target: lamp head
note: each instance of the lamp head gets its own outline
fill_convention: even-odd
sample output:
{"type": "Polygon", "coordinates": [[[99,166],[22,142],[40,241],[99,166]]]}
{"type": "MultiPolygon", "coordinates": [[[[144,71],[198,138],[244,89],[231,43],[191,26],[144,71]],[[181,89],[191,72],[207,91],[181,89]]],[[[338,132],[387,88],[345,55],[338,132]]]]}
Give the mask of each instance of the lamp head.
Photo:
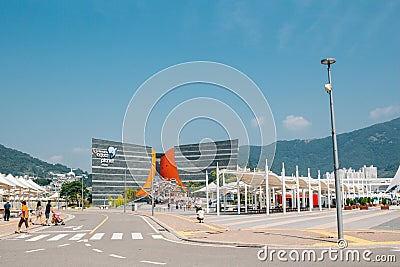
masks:
{"type": "Polygon", "coordinates": [[[328,93],[331,92],[332,88],[332,86],[329,82],[328,84],[325,84],[324,89],[325,87],[325,91],[328,93]]]}
{"type": "Polygon", "coordinates": [[[326,65],[330,65],[335,63],[336,61],[336,59],[334,58],[326,58],[321,60],[321,64],[326,65]]]}

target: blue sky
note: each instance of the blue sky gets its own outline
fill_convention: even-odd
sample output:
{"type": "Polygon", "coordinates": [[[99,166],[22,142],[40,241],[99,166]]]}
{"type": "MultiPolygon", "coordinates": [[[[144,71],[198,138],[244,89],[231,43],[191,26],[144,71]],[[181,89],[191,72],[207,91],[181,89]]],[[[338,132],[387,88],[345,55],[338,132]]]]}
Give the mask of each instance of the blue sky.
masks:
{"type": "MultiPolygon", "coordinates": [[[[49,162],[58,162],[90,171],[90,149],[92,137],[122,141],[122,126],[126,109],[136,90],[152,75],[175,64],[199,60],[223,63],[243,72],[256,83],[269,103],[275,122],[277,140],[318,138],[330,135],[329,99],[323,88],[327,80],[326,67],[320,64],[321,58],[334,57],[338,60],[332,67],[332,72],[337,130],[340,134],[400,116],[400,91],[397,84],[400,71],[400,20],[400,3],[396,1],[311,1],[144,1],[0,1],[0,126],[0,144],[26,152],[49,162]]],[[[207,125],[207,121],[199,121],[182,131],[181,142],[189,142],[204,138],[216,139],[224,135],[218,125],[207,125]]],[[[173,101],[165,101],[157,109],[169,111],[174,107],[173,101]]],[[[207,97],[213,94],[212,86],[204,86],[200,97],[207,97]]],[[[159,138],[154,137],[149,144],[160,150],[159,138]]],[[[193,96],[188,91],[181,92],[182,101],[193,96]]],[[[222,94],[221,99],[230,97],[222,94]]]]}

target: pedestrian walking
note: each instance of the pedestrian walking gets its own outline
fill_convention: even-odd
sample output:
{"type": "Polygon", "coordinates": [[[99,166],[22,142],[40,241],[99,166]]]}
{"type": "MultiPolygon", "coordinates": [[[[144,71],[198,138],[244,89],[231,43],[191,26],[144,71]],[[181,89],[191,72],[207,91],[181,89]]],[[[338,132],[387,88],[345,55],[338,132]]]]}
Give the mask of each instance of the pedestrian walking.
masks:
{"type": "Polygon", "coordinates": [[[9,221],[10,216],[10,212],[11,206],[9,202],[7,201],[5,205],[4,203],[4,221],[9,221]]]}
{"type": "Polygon", "coordinates": [[[35,210],[36,219],[32,222],[33,226],[36,222],[37,224],[38,219],[40,219],[40,224],[44,223],[42,221],[42,207],[40,199],[37,203],[36,208],[36,212],[35,210]]]}
{"type": "Polygon", "coordinates": [[[20,232],[21,227],[24,222],[26,229],[26,233],[28,233],[29,225],[28,221],[29,219],[29,211],[27,206],[26,205],[26,201],[22,201],[22,205],[21,210],[20,220],[18,224],[18,228],[16,232],[15,230],[15,233],[19,234],[20,232]]]}
{"type": "Polygon", "coordinates": [[[195,210],[197,214],[198,210],[202,207],[202,201],[200,197],[197,197],[195,203],[195,210]]]}
{"type": "Polygon", "coordinates": [[[53,211],[51,204],[51,200],[48,200],[48,202],[45,209],[45,216],[46,220],[45,225],[50,226],[49,221],[50,216],[50,212],[54,212],[53,211]]]}

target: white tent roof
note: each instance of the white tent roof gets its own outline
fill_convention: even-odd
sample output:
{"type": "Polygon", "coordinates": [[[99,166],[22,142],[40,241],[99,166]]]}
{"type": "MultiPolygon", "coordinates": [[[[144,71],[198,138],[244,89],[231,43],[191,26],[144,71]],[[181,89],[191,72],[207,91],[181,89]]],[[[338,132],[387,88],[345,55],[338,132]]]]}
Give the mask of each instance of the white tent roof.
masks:
{"type": "MultiPolygon", "coordinates": [[[[217,187],[217,186],[214,182],[210,182],[212,183],[208,184],[208,191],[211,192],[215,192],[217,187]]],[[[204,187],[199,189],[195,191],[195,193],[198,192],[205,192],[207,191],[207,187],[206,186],[204,187]]]]}
{"type": "Polygon", "coordinates": [[[391,191],[399,187],[400,185],[400,165],[391,183],[386,190],[386,192],[391,191]]]}
{"type": "Polygon", "coordinates": [[[34,180],[28,179],[30,180],[27,180],[28,185],[29,184],[34,188],[39,191],[43,191],[44,192],[47,190],[45,189],[33,181],[34,180]]]}
{"type": "Polygon", "coordinates": [[[59,194],[60,193],[56,192],[54,194],[49,197],[49,199],[55,199],[59,198],[59,194]]]}
{"type": "Polygon", "coordinates": [[[15,177],[10,174],[8,174],[8,175],[4,177],[8,182],[12,183],[14,187],[19,188],[26,188],[26,186],[25,186],[18,181],[15,177]]]}
{"type": "Polygon", "coordinates": [[[30,191],[39,191],[31,185],[27,183],[27,179],[26,181],[23,177],[18,177],[20,178],[14,178],[23,185],[30,191]]]}
{"type": "Polygon", "coordinates": [[[9,188],[14,187],[17,186],[13,183],[9,181],[8,182],[8,178],[7,180],[4,175],[0,173],[0,188],[6,188],[11,189],[9,188]]]}

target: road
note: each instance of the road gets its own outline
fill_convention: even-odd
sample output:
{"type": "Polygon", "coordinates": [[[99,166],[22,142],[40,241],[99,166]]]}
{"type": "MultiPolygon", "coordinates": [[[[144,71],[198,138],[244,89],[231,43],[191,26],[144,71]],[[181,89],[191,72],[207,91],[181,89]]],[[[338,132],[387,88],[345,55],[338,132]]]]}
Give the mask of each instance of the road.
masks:
{"type": "MultiPolygon", "coordinates": [[[[259,261],[258,254],[261,258],[266,255],[257,248],[243,248],[182,242],[172,237],[159,232],[152,221],[146,217],[130,214],[95,212],[97,213],[73,213],[64,226],[37,227],[28,234],[10,235],[0,241],[0,258],[1,266],[14,266],[18,265],[39,266],[161,266],[293,266],[293,261],[289,258],[288,262],[282,262],[277,257],[277,252],[272,254],[273,258],[271,262],[271,252],[275,248],[268,248],[267,252],[269,256],[265,261],[259,261]]],[[[338,260],[330,261],[326,253],[325,262],[310,263],[300,262],[299,266],[307,265],[326,266],[338,266],[338,260]]],[[[372,249],[374,255],[396,255],[398,260],[400,260],[399,252],[385,248],[372,249]]],[[[356,263],[352,262],[344,265],[353,266],[397,266],[393,264],[386,264],[361,261],[356,263]]],[[[294,257],[296,252],[287,251],[286,259],[291,252],[294,257]]],[[[316,254],[320,255],[321,250],[316,249],[316,254]]],[[[300,256],[303,250],[299,250],[300,256]]],[[[342,267],[343,262],[339,262],[342,267]]]]}

